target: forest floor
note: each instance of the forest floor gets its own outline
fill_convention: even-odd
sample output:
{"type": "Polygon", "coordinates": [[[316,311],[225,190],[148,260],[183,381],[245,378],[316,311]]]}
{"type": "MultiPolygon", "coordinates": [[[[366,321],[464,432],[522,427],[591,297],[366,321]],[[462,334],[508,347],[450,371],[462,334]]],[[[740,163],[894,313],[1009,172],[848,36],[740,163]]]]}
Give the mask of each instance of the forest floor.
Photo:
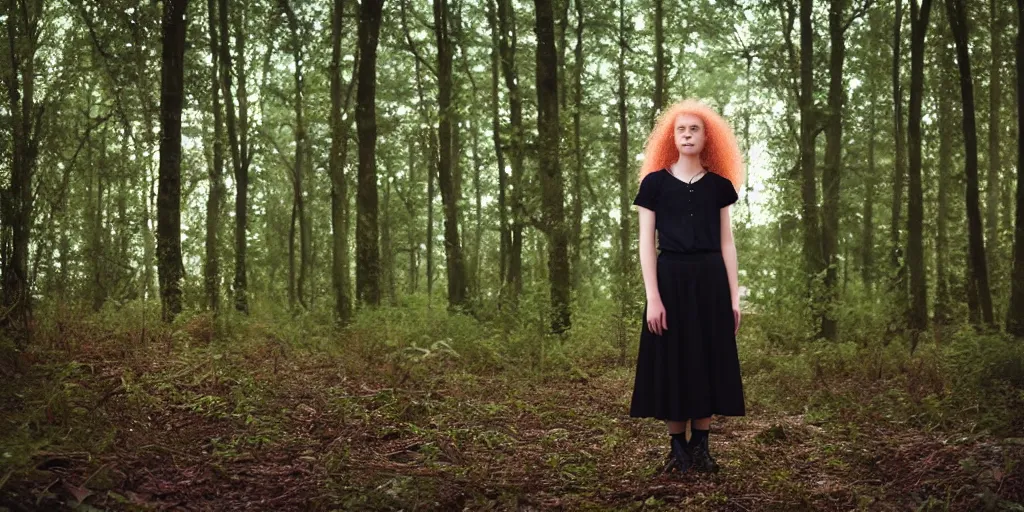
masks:
{"type": "Polygon", "coordinates": [[[663,423],[627,417],[632,372],[618,367],[555,377],[526,377],[523,371],[467,372],[455,358],[437,356],[409,365],[392,358],[298,350],[270,340],[239,346],[183,345],[173,341],[133,344],[116,334],[74,347],[72,363],[70,351],[27,352],[26,372],[4,376],[0,402],[0,510],[719,510],[1024,510],[1024,439],[975,436],[895,424],[882,417],[819,420],[807,415],[786,415],[757,405],[744,417],[715,417],[710,445],[723,470],[718,474],[658,475],[669,446],[663,423]]]}

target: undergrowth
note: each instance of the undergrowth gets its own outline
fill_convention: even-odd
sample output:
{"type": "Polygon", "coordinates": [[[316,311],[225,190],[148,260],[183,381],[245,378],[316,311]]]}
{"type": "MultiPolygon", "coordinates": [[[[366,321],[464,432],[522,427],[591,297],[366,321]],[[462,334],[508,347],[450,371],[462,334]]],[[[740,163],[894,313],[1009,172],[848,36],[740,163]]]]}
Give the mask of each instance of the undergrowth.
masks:
{"type": "MultiPolygon", "coordinates": [[[[349,327],[337,329],[328,310],[291,315],[273,307],[259,308],[248,318],[232,312],[215,317],[207,312],[185,312],[171,326],[160,323],[158,304],[135,302],[116,308],[110,307],[95,313],[65,305],[51,305],[38,310],[32,347],[22,354],[0,337],[0,369],[7,378],[34,364],[47,366],[49,379],[42,389],[50,395],[50,413],[74,410],[62,408],[59,389],[74,387],[78,373],[89,371],[75,362],[77,352],[102,344],[128,360],[142,347],[162,347],[167,356],[181,361],[227,353],[249,354],[282,364],[290,358],[317,353],[337,355],[358,365],[391,368],[395,378],[406,379],[444,370],[478,374],[507,372],[528,378],[586,378],[593,373],[630,370],[639,334],[639,322],[618,322],[614,306],[576,314],[574,328],[563,337],[548,335],[531,322],[482,322],[469,315],[447,313],[442,307],[420,304],[360,310],[349,327]],[[624,352],[627,365],[618,364],[624,352]]],[[[782,340],[765,332],[780,322],[776,315],[744,315],[738,342],[747,400],[752,406],[827,419],[837,415],[854,420],[886,419],[930,429],[955,428],[1004,435],[1022,435],[1024,424],[1024,343],[1002,334],[979,335],[967,326],[953,326],[941,342],[922,342],[912,354],[905,339],[848,339],[837,343],[782,340]]],[[[867,334],[863,328],[853,334],[867,334]]]]}
{"type": "MultiPolygon", "coordinates": [[[[100,480],[114,478],[91,458],[157,428],[172,440],[176,424],[206,432],[202,451],[222,465],[250,459],[272,447],[298,442],[286,423],[328,414],[342,425],[357,426],[378,440],[417,438],[414,457],[425,465],[453,466],[456,478],[474,479],[473,467],[459,466],[456,445],[472,444],[501,458],[522,434],[504,425],[508,417],[538,416],[537,444],[555,451],[538,453],[539,463],[566,485],[597,484],[594,456],[574,451],[562,422],[582,413],[565,405],[556,419],[543,409],[559,410],[558,400],[543,403],[545,386],[585,385],[594,381],[613,382],[617,412],[581,414],[587,430],[600,433],[599,450],[618,450],[629,439],[615,422],[624,415],[640,323],[620,320],[612,304],[576,314],[574,328],[564,336],[545,335],[542,315],[530,320],[493,314],[482,320],[421,303],[359,311],[351,325],[339,330],[327,310],[293,315],[257,304],[251,316],[188,311],[170,325],[160,323],[158,304],[137,302],[93,312],[77,306],[45,305],[36,311],[32,343],[26,352],[0,338],[0,372],[7,383],[0,392],[0,492],[8,480],[48,479],[47,465],[85,465],[100,480]],[[495,400],[479,402],[445,394],[452,389],[478,389],[491,387],[495,400]],[[325,388],[304,390],[302,372],[314,369],[325,388]]],[[[987,437],[1024,438],[1024,343],[1000,334],[978,335],[968,326],[948,326],[942,338],[921,342],[912,353],[906,339],[878,337],[879,326],[862,325],[841,342],[798,342],[769,333],[782,321],[775,315],[745,315],[738,340],[749,416],[800,416],[805,424],[837,429],[854,441],[864,423],[943,433],[962,441],[987,437]]],[[[353,441],[334,442],[321,460],[314,449],[301,448],[302,457],[320,461],[327,472],[349,466],[353,441]]],[[[167,450],[171,442],[138,441],[147,450],[167,450]]],[[[424,481],[398,479],[388,486],[422,486],[424,481]]],[[[838,471],[848,467],[851,460],[826,458],[838,471]]],[[[397,488],[373,499],[388,501],[397,488]]],[[[782,488],[782,478],[764,489],[782,488]]],[[[774,437],[776,426],[762,434],[774,437]]]]}

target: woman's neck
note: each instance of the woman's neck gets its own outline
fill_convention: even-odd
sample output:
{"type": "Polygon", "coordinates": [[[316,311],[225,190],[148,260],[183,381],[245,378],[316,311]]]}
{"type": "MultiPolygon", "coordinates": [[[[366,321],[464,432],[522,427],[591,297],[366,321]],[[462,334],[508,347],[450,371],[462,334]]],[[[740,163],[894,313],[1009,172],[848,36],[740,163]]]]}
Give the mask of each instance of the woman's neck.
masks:
{"type": "Polygon", "coordinates": [[[704,171],[704,168],[700,161],[700,157],[695,155],[680,155],[679,159],[671,166],[670,171],[674,175],[680,178],[687,179],[694,177],[704,171]]]}

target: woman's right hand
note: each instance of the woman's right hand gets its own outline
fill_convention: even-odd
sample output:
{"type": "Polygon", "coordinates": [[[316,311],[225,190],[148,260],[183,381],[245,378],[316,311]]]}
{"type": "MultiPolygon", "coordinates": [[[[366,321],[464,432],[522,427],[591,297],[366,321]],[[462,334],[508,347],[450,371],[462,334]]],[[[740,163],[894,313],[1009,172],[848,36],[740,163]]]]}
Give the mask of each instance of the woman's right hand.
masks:
{"type": "Polygon", "coordinates": [[[652,301],[649,301],[647,309],[647,322],[648,330],[656,335],[661,336],[667,328],[667,321],[664,307],[660,299],[652,301]]]}

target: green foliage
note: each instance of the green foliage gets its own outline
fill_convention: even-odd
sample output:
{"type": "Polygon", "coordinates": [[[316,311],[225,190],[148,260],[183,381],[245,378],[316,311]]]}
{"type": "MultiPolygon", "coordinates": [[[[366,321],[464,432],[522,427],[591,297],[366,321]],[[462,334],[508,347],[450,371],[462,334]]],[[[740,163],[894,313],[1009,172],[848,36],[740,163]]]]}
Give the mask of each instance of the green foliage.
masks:
{"type": "MultiPolygon", "coordinates": [[[[968,326],[952,331],[940,343],[923,342],[912,355],[906,341],[885,338],[886,322],[872,319],[884,313],[879,301],[865,301],[838,309],[846,341],[837,343],[788,341],[767,333],[777,332],[786,321],[799,322],[799,314],[773,315],[759,313],[745,315],[740,337],[740,357],[748,401],[755,410],[761,407],[804,415],[813,423],[840,419],[905,422],[923,428],[984,430],[1008,436],[1020,429],[1024,398],[1024,350],[1019,343],[1002,335],[978,336],[968,326]]],[[[554,374],[583,381],[617,366],[620,349],[616,344],[617,306],[605,301],[586,311],[577,311],[575,327],[564,337],[545,335],[533,321],[518,322],[518,328],[507,330],[462,314],[451,314],[441,308],[428,308],[423,304],[360,310],[351,326],[339,332],[315,313],[286,318],[272,311],[249,320],[234,315],[224,321],[228,338],[249,343],[259,339],[277,357],[287,360],[297,350],[321,350],[366,360],[370,364],[391,368],[393,382],[424,381],[453,370],[473,374],[496,372],[554,374]]],[[[632,359],[638,333],[627,330],[627,368],[632,359]]],[[[359,418],[350,402],[339,397],[337,406],[359,418]]],[[[217,404],[206,404],[198,396],[193,406],[216,412],[217,404]]],[[[202,314],[180,321],[184,329],[194,326],[202,314]]],[[[252,413],[239,400],[233,414],[252,413]]],[[[235,382],[241,398],[246,381],[235,382]]],[[[520,316],[531,317],[521,304],[520,316]]]]}
{"type": "Polygon", "coordinates": [[[440,370],[447,365],[462,362],[472,368],[476,368],[503,364],[504,360],[495,349],[494,341],[499,335],[493,328],[478,322],[468,315],[449,315],[442,306],[431,309],[410,306],[398,307],[385,307],[360,311],[353,323],[345,329],[343,336],[352,340],[360,340],[355,346],[337,345],[337,349],[360,351],[361,355],[371,360],[392,359],[413,365],[426,365],[440,370]]]}
{"type": "MultiPolygon", "coordinates": [[[[874,339],[829,343],[820,342],[805,344],[796,354],[775,346],[771,341],[744,336],[740,355],[747,398],[753,406],[784,410],[791,414],[806,414],[808,421],[821,422],[841,419],[875,421],[879,418],[929,429],[965,429],[1004,436],[1021,434],[1024,397],[1024,346],[1005,335],[979,335],[967,326],[944,340],[942,344],[924,343],[911,355],[908,344],[897,341],[887,343],[874,339]]],[[[755,331],[761,327],[748,324],[755,331]]],[[[760,316],[750,323],[760,322],[760,316]]]]}
{"type": "MultiPolygon", "coordinates": [[[[24,482],[41,452],[109,453],[115,440],[139,443],[155,453],[200,453],[213,472],[227,476],[233,467],[295,445],[299,457],[327,470],[327,487],[354,507],[401,507],[451,493],[448,480],[483,482],[478,458],[484,453],[490,463],[518,467],[526,460],[547,486],[564,490],[604,488],[617,480],[608,464],[653,477],[654,466],[623,463],[610,454],[639,450],[635,423],[623,424],[624,387],[631,379],[631,360],[620,366],[613,330],[617,308],[608,305],[577,313],[583,321],[564,338],[543,338],[529,325],[507,332],[469,316],[421,306],[359,311],[350,327],[323,326],[317,314],[284,317],[255,310],[251,318],[190,312],[168,327],[142,321],[154,311],[130,304],[121,318],[102,311],[62,323],[55,318],[40,318],[42,341],[30,353],[70,354],[70,361],[32,364],[34,385],[3,390],[6,403],[19,399],[23,410],[6,418],[0,439],[0,477],[24,482]],[[174,448],[174,433],[151,429],[144,440],[131,432],[149,417],[195,428],[204,435],[174,448]],[[394,467],[419,467],[445,478],[360,470],[368,460],[364,443],[376,443],[373,461],[385,454],[394,467]],[[116,359],[121,366],[111,375],[108,365],[116,359]],[[309,443],[327,443],[321,454],[309,443]]],[[[901,340],[851,339],[839,343],[807,342],[783,346],[764,336],[763,315],[750,315],[742,331],[739,348],[753,430],[748,447],[760,468],[766,453],[816,443],[808,461],[832,475],[860,471],[863,460],[849,447],[870,440],[878,424],[921,432],[955,433],[958,440],[1020,435],[1022,347],[1011,339],[952,326],[941,343],[923,342],[913,354],[901,340]]],[[[785,467],[771,466],[754,479],[761,490],[805,506],[814,494],[811,484],[785,467]]],[[[962,463],[993,503],[999,503],[998,482],[1015,471],[1014,460],[962,463]]],[[[714,509],[728,503],[732,494],[715,492],[686,498],[697,509],[714,509]]],[[[501,497],[475,490],[465,498],[483,505],[501,497]]],[[[956,503],[933,493],[922,498],[929,508],[956,503]]]]}
{"type": "Polygon", "coordinates": [[[948,352],[948,357],[942,360],[941,372],[949,378],[953,389],[947,406],[956,407],[961,413],[970,413],[979,429],[989,430],[998,435],[1019,435],[1024,427],[1024,344],[1006,335],[978,335],[968,330],[958,333],[948,352]]]}

